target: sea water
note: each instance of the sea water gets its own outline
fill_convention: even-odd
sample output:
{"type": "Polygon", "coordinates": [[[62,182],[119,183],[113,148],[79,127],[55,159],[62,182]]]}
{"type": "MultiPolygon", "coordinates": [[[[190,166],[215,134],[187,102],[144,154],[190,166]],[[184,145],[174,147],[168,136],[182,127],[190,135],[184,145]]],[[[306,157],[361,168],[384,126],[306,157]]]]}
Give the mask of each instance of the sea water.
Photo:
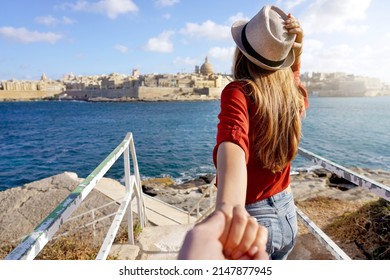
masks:
{"type": "MultiPolygon", "coordinates": [[[[124,138],[127,132],[133,133],[141,177],[152,177],[169,176],[178,181],[190,179],[206,173],[216,173],[212,161],[212,152],[215,142],[216,128],[218,121],[219,101],[179,102],[165,102],[99,103],[60,101],[48,102],[0,102],[0,189],[7,189],[67,171],[74,172],[80,177],[87,177],[97,166],[124,138]]],[[[311,98],[309,108],[303,122],[303,136],[300,146],[346,167],[357,167],[390,170],[390,97],[362,97],[360,98],[311,98]]],[[[123,180],[123,161],[119,160],[106,175],[119,180],[123,180]]],[[[293,168],[309,167],[313,164],[297,156],[293,163],[293,168]]]]}

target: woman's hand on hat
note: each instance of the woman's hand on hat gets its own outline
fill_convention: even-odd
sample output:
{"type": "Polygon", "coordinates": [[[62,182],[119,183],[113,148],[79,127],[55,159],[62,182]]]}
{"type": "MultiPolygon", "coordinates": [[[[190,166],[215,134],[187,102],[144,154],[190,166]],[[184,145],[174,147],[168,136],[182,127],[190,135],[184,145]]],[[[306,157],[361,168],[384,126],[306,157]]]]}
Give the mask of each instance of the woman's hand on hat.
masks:
{"type": "Polygon", "coordinates": [[[301,55],[302,51],[303,39],[304,35],[303,34],[303,30],[301,26],[299,21],[295,17],[290,14],[288,14],[288,18],[285,22],[285,29],[286,27],[288,33],[297,35],[293,46],[294,52],[296,57],[301,55]]]}

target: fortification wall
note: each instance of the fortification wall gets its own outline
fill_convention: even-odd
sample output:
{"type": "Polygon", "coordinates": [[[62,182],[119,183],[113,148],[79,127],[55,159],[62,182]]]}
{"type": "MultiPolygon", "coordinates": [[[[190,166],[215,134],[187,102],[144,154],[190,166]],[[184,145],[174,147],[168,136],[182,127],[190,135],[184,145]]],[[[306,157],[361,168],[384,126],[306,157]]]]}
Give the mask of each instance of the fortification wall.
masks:
{"type": "Polygon", "coordinates": [[[67,96],[80,100],[85,100],[93,98],[107,98],[111,99],[127,97],[128,98],[138,98],[138,92],[137,88],[130,88],[128,89],[117,89],[95,90],[79,90],[69,91],[63,92],[68,95],[67,96]]]}
{"type": "Polygon", "coordinates": [[[47,98],[54,97],[62,92],[60,91],[38,91],[34,90],[28,91],[14,91],[0,90],[0,101],[15,100],[21,100],[19,101],[27,100],[31,100],[47,98]]]}
{"type": "Polygon", "coordinates": [[[214,98],[219,98],[222,91],[222,88],[196,88],[198,89],[194,89],[195,94],[204,95],[214,98]]]}
{"type": "Polygon", "coordinates": [[[191,88],[181,87],[182,88],[164,87],[145,87],[143,86],[138,88],[138,98],[142,100],[163,100],[174,99],[180,96],[185,95],[193,94],[195,89],[191,88]]]}
{"type": "Polygon", "coordinates": [[[91,100],[91,101],[108,100],[112,99],[117,101],[133,99],[136,100],[155,101],[163,100],[196,100],[204,98],[209,99],[215,99],[220,98],[221,88],[207,88],[197,89],[190,87],[148,87],[143,86],[137,87],[123,89],[88,90],[68,90],[63,92],[59,91],[8,91],[0,90],[0,101],[11,100],[30,100],[54,97],[60,94],[62,99],[91,100]]]}

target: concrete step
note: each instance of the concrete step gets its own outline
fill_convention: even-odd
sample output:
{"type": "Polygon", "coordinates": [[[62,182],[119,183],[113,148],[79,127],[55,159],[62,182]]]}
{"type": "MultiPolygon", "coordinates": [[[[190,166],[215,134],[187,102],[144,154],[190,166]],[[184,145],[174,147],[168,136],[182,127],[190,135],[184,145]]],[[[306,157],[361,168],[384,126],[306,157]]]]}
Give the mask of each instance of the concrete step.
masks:
{"type": "MultiPolygon", "coordinates": [[[[158,226],[169,225],[178,225],[183,224],[194,223],[196,219],[193,217],[188,217],[188,214],[184,211],[152,197],[145,194],[143,194],[144,201],[146,209],[146,215],[149,222],[153,224],[158,226]]],[[[109,178],[102,178],[96,186],[95,189],[99,191],[108,197],[116,201],[121,201],[125,194],[125,187],[117,181],[109,178]]],[[[136,198],[132,202],[132,208],[135,213],[139,212],[138,211],[136,198]]]]}
{"type": "Polygon", "coordinates": [[[175,260],[181,247],[187,231],[191,229],[194,225],[167,225],[163,226],[153,226],[144,228],[142,232],[137,240],[136,245],[122,244],[114,244],[110,251],[110,256],[122,260],[175,260]]]}
{"type": "MultiPolygon", "coordinates": [[[[189,218],[187,212],[184,211],[152,197],[144,194],[144,200],[146,207],[146,212],[148,220],[152,223],[159,226],[168,225],[172,225],[191,224],[195,223],[196,219],[191,216],[189,218]]],[[[132,202],[136,204],[136,201],[132,202]]],[[[137,209],[134,206],[133,209],[137,209]]]]}

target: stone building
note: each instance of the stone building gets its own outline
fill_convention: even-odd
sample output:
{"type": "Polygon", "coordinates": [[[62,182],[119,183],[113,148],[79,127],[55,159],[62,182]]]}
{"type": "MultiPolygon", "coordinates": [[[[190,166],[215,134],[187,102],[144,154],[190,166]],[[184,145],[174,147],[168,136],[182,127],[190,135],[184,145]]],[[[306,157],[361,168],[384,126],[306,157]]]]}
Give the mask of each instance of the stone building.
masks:
{"type": "Polygon", "coordinates": [[[60,81],[49,80],[45,74],[44,72],[41,77],[40,81],[15,80],[11,80],[3,81],[1,82],[2,86],[2,90],[7,91],[61,91],[65,89],[65,88],[64,84],[60,81]]]}
{"type": "Polygon", "coordinates": [[[301,80],[305,85],[309,93],[310,94],[318,96],[372,96],[381,95],[381,91],[383,90],[383,85],[379,79],[375,78],[351,75],[345,73],[339,72],[333,73],[312,73],[310,76],[307,72],[301,75],[301,80]]]}

